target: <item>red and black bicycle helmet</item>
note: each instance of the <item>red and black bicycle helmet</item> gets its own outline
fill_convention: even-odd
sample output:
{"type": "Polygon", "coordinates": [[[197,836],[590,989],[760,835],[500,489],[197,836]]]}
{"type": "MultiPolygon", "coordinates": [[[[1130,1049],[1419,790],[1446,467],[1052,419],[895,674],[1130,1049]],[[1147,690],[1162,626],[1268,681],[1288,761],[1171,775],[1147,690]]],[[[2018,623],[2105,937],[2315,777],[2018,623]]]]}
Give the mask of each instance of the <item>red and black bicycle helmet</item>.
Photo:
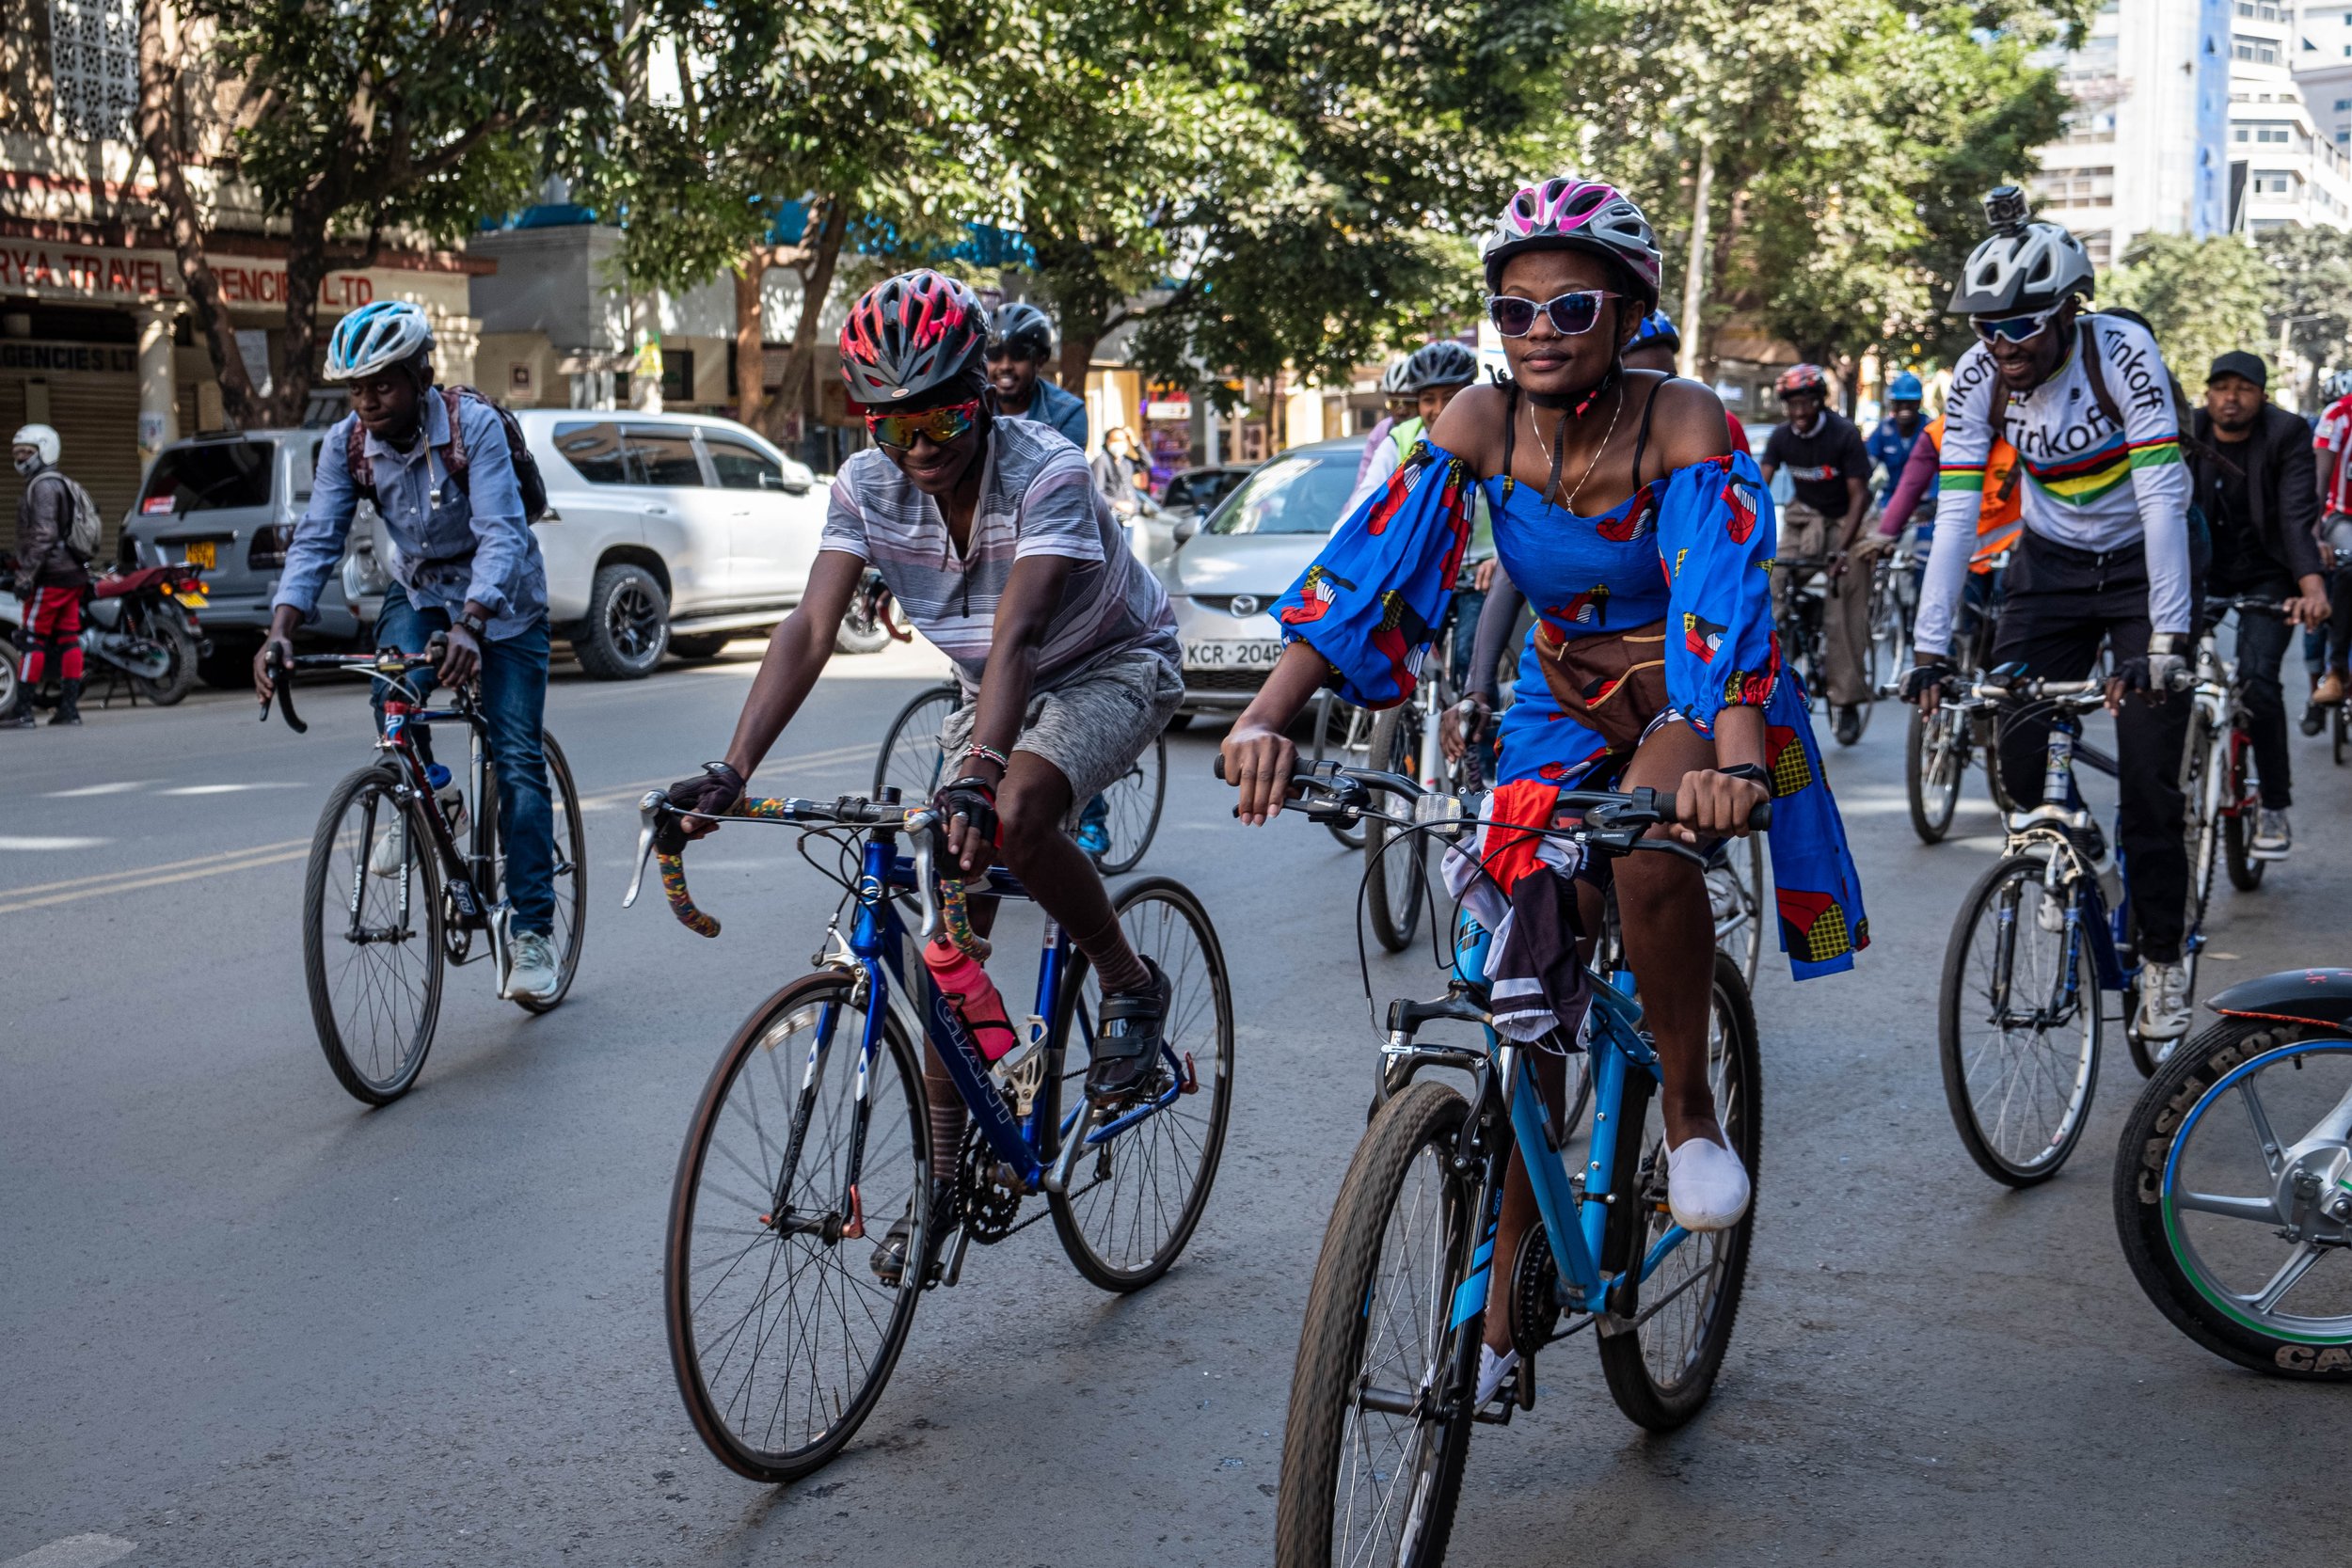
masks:
{"type": "Polygon", "coordinates": [[[1783,400],[1810,393],[1827,400],[1829,393],[1829,382],[1826,372],[1819,366],[1809,363],[1799,363],[1781,373],[1775,384],[1776,395],[1783,400]]]}
{"type": "Polygon", "coordinates": [[[986,309],[969,286],[930,269],[920,269],[891,277],[872,287],[852,305],[839,340],[842,374],[850,399],[870,408],[912,404],[928,391],[980,374],[989,322],[986,309]]]}

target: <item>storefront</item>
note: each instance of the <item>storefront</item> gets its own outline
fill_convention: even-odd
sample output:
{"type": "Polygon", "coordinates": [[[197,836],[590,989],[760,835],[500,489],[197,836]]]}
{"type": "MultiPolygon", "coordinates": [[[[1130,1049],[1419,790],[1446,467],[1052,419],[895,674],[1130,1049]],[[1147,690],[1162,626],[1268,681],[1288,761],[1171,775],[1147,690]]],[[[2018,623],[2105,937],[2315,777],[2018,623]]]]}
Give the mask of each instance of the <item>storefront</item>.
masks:
{"type": "MultiPolygon", "coordinates": [[[[27,421],[52,424],[61,435],[63,467],[88,489],[107,522],[105,551],[135,497],[145,462],[172,439],[227,425],[210,356],[194,324],[176,258],[171,251],[20,238],[0,231],[0,426],[10,432],[27,421]]],[[[436,255],[403,257],[374,268],[331,270],[323,281],[318,309],[322,352],[326,329],[345,311],[375,299],[405,298],[422,306],[436,322],[437,363],[446,381],[472,380],[476,328],[468,311],[468,275],[496,264],[472,258],[436,255]]],[[[283,257],[240,253],[269,243],[238,238],[239,253],[217,249],[212,262],[238,328],[237,349],[258,386],[267,388],[281,367],[286,272],[283,257]]],[[[11,470],[0,471],[0,504],[11,516],[23,483],[11,470]]],[[[329,413],[330,394],[314,403],[314,417],[329,413]]]]}

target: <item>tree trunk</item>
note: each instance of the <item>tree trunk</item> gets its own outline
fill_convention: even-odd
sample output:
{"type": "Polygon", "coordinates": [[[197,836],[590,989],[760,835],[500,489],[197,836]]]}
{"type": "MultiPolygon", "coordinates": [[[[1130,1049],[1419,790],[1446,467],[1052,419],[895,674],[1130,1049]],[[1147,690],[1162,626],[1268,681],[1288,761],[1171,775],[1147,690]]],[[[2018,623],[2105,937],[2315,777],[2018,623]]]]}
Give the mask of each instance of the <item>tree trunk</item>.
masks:
{"type": "Polygon", "coordinates": [[[1081,330],[1075,324],[1065,320],[1058,379],[1062,388],[1082,398],[1086,394],[1088,377],[1094,351],[1102,337],[1099,325],[1089,323],[1081,330]]]}
{"type": "Polygon", "coordinates": [[[141,146],[153,168],[157,199],[165,211],[171,242],[185,288],[201,325],[227,417],[239,426],[260,424],[263,411],[236,345],[234,325],[217,278],[210,267],[202,222],[185,180],[180,150],[182,131],[177,62],[164,39],[163,0],[140,0],[138,28],[140,95],[137,119],[141,146]]]}
{"type": "Polygon", "coordinates": [[[1677,372],[1687,379],[1698,375],[1709,245],[1714,159],[1712,134],[1702,126],[1695,171],[1692,226],[1681,301],[1681,341],[1677,355],[1677,372]]]}
{"type": "Polygon", "coordinates": [[[777,400],[769,411],[768,433],[788,448],[798,447],[806,430],[821,315],[836,272],[838,258],[846,239],[849,207],[846,201],[825,200],[812,247],[804,247],[804,259],[797,268],[802,281],[802,305],[777,400]]]}
{"type": "Polygon", "coordinates": [[[762,283],[767,267],[768,248],[763,245],[733,270],[736,356],[735,374],[736,419],[742,424],[756,428],[766,401],[764,388],[764,317],[762,308],[762,283]]]}
{"type": "Polygon", "coordinates": [[[281,372],[266,403],[268,421],[280,428],[299,428],[313,382],[318,299],[326,268],[326,213],[321,201],[306,198],[297,201],[292,211],[286,262],[285,315],[280,344],[281,372]]]}

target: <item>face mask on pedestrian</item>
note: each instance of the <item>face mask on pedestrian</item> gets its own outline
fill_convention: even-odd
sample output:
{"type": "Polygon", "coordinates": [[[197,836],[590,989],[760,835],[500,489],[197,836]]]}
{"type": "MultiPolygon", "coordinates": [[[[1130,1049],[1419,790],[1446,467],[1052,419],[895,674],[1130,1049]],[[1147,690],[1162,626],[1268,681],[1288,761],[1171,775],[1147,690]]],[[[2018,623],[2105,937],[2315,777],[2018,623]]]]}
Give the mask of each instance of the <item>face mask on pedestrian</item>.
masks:
{"type": "Polygon", "coordinates": [[[13,452],[13,466],[19,476],[29,477],[35,474],[44,466],[39,449],[29,446],[18,446],[13,452]]]}

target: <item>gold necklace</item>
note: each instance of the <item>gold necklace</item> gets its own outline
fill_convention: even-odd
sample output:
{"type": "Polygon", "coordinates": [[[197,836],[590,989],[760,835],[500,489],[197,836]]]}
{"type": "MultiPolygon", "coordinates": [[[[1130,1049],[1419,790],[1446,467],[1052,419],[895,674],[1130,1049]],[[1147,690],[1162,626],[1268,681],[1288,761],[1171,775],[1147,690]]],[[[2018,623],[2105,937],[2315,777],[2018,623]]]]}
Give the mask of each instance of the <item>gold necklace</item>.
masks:
{"type": "MultiPolygon", "coordinates": [[[[1612,440],[1624,403],[1624,384],[1620,378],[1609,426],[1602,440],[1574,489],[1563,499],[1558,497],[1557,481],[1553,482],[1550,502],[1574,515],[1573,503],[1590,478],[1612,440]]],[[[1544,439],[1534,420],[1534,407],[1532,398],[1526,405],[1532,436],[1540,448],[1544,439]]],[[[1568,412],[1563,408],[1552,445],[1556,451],[1564,437],[1568,412]]]]}

